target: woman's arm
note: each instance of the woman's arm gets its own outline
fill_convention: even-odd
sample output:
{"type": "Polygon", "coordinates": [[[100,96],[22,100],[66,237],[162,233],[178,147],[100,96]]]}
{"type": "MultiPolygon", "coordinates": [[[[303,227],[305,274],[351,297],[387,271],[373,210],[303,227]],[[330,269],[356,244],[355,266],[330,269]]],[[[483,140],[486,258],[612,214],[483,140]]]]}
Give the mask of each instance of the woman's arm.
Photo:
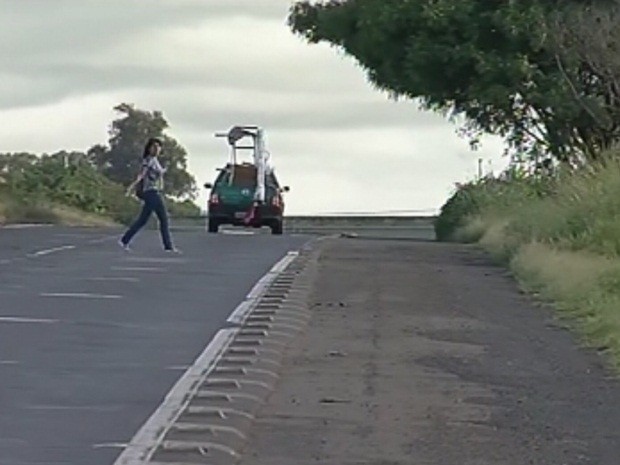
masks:
{"type": "Polygon", "coordinates": [[[130,184],[126,191],[127,196],[131,195],[132,192],[135,187],[146,175],[148,171],[148,167],[144,165],[134,181],[130,184]]]}
{"type": "Polygon", "coordinates": [[[155,161],[153,164],[153,168],[158,174],[162,175],[166,173],[167,169],[168,168],[164,168],[159,161],[160,160],[155,160],[155,161]]]}
{"type": "Polygon", "coordinates": [[[167,168],[163,167],[159,161],[157,160],[155,164],[155,168],[159,175],[159,178],[157,182],[158,184],[159,189],[163,191],[164,187],[164,175],[167,171],[167,168]]]}

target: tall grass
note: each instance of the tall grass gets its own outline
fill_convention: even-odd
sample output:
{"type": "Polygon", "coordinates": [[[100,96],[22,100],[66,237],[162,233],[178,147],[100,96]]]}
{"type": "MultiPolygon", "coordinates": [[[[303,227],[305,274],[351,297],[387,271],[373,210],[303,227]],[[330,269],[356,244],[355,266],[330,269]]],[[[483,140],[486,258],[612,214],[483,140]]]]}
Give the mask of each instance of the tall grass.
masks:
{"type": "Polygon", "coordinates": [[[509,217],[516,211],[547,195],[552,188],[553,182],[547,179],[529,178],[517,175],[499,179],[487,178],[461,186],[442,208],[435,224],[436,234],[439,240],[456,240],[472,242],[478,241],[485,230],[485,226],[499,219],[509,217]]]}
{"type": "Polygon", "coordinates": [[[586,344],[610,355],[609,360],[620,371],[620,260],[582,251],[578,252],[555,249],[543,244],[532,243],[522,246],[511,261],[511,267],[516,273],[525,289],[536,293],[543,299],[553,304],[558,311],[559,318],[579,333],[586,344]]]}
{"type": "Polygon", "coordinates": [[[5,194],[0,196],[0,224],[9,223],[56,224],[61,224],[71,226],[104,227],[114,226],[118,224],[107,216],[86,212],[77,208],[57,203],[40,201],[34,202],[29,200],[17,199],[5,194]]]}
{"type": "Polygon", "coordinates": [[[555,193],[524,208],[514,210],[510,226],[511,234],[516,235],[520,241],[535,240],[546,242],[563,249],[576,250],[584,250],[610,257],[620,257],[620,161],[613,159],[601,163],[589,169],[567,175],[556,187],[555,193]]]}
{"type": "Polygon", "coordinates": [[[550,178],[507,177],[503,179],[488,179],[470,184],[459,190],[444,207],[436,225],[437,234],[440,238],[480,243],[495,256],[513,269],[524,287],[536,293],[556,307],[560,316],[578,330],[588,344],[609,352],[620,369],[620,151],[607,153],[600,163],[578,171],[561,172],[550,178]]]}

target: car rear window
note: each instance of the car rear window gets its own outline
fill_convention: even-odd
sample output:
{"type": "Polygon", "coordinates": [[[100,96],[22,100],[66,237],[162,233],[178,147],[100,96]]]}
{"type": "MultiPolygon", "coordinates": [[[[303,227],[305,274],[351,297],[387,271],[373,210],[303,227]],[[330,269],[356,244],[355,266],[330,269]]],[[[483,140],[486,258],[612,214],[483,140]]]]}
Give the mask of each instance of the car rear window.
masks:
{"type": "Polygon", "coordinates": [[[227,168],[218,176],[217,184],[223,184],[243,188],[254,188],[256,185],[256,168],[251,165],[238,165],[233,168],[227,168]]]}

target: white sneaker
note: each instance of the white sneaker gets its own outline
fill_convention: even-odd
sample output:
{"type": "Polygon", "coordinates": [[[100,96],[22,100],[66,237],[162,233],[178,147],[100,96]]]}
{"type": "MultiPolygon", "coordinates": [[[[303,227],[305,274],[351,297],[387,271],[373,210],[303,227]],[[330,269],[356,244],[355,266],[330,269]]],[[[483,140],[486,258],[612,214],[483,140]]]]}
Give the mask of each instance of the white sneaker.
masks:
{"type": "Polygon", "coordinates": [[[178,254],[182,254],[181,250],[175,247],[174,247],[170,249],[164,249],[165,252],[169,253],[178,254]]]}
{"type": "Polygon", "coordinates": [[[126,244],[119,239],[118,241],[118,245],[125,251],[128,252],[132,251],[131,250],[128,244],[126,244]]]}

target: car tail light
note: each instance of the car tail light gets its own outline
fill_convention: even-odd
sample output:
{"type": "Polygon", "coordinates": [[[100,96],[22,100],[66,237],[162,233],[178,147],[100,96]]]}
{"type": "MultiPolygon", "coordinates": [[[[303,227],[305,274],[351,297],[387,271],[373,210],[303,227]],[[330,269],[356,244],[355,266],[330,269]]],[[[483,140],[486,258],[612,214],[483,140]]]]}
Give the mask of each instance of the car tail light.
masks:
{"type": "Polygon", "coordinates": [[[278,196],[274,196],[272,199],[272,205],[279,208],[282,204],[281,198],[278,196]]]}
{"type": "Polygon", "coordinates": [[[218,194],[213,194],[210,196],[209,203],[212,204],[219,204],[220,200],[218,194]]]}

